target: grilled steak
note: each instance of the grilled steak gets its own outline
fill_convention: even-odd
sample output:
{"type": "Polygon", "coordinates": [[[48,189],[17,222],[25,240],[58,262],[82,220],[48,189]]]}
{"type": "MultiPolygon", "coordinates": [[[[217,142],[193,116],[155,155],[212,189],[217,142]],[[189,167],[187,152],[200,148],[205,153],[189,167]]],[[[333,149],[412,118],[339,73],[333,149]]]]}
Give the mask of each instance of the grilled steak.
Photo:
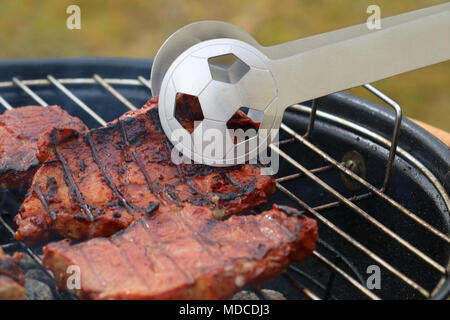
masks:
{"type": "Polygon", "coordinates": [[[156,214],[150,217],[142,217],[125,230],[107,238],[97,238],[81,243],[72,245],[69,239],[47,245],[44,249],[43,266],[53,271],[59,289],[68,290],[67,284],[68,278],[67,267],[77,265],[81,276],[80,289],[72,291],[84,299],[222,299],[229,298],[247,284],[258,284],[277,275],[291,262],[303,260],[314,250],[318,235],[316,222],[292,208],[274,205],[273,209],[257,215],[234,216],[224,221],[212,219],[208,208],[187,205],[183,210],[156,214]]]}
{"type": "Polygon", "coordinates": [[[0,189],[24,189],[30,186],[33,176],[37,169],[39,162],[36,156],[38,139],[44,133],[54,128],[59,127],[70,128],[81,131],[86,129],[85,125],[77,118],[71,116],[65,111],[58,106],[50,106],[46,107],[36,106],[27,106],[5,111],[0,117],[0,189]]]}
{"type": "Polygon", "coordinates": [[[24,275],[21,267],[17,262],[17,260],[21,259],[21,254],[16,254],[13,256],[6,255],[0,247],[0,300],[25,300],[25,288],[24,290],[25,280],[24,275]]]}
{"type": "MultiPolygon", "coordinates": [[[[15,219],[17,227],[16,238],[31,244],[48,240],[51,235],[56,234],[75,239],[81,239],[110,235],[126,227],[141,216],[148,215],[156,211],[173,211],[173,208],[181,208],[187,204],[210,207],[215,215],[219,217],[245,211],[266,202],[267,197],[275,191],[275,187],[273,177],[262,175],[260,167],[253,165],[243,165],[225,168],[217,168],[201,165],[187,164],[175,165],[171,160],[172,146],[166,137],[160,125],[157,107],[157,99],[152,99],[140,110],[128,113],[104,127],[83,133],[67,129],[54,130],[40,138],[38,157],[43,163],[35,175],[29,194],[15,219]]],[[[249,122],[244,113],[241,117],[243,122],[249,122]]]]}

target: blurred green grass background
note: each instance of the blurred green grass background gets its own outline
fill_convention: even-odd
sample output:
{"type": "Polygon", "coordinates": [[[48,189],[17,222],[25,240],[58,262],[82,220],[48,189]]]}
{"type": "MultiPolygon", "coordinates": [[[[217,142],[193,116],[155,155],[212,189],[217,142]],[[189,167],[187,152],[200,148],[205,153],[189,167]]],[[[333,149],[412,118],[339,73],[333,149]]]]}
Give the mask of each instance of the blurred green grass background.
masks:
{"type": "MultiPolygon", "coordinates": [[[[29,58],[78,56],[153,57],[164,40],[180,27],[194,21],[209,19],[216,19],[233,23],[245,29],[264,45],[275,44],[351,25],[365,22],[368,16],[365,9],[372,4],[378,4],[381,9],[381,16],[384,17],[444,2],[440,0],[386,0],[382,1],[368,0],[215,0],[204,1],[175,0],[171,1],[155,0],[119,0],[115,1],[97,0],[52,0],[0,0],[0,58],[29,58]],[[66,8],[72,4],[80,5],[81,11],[81,30],[67,30],[66,25],[66,8]]],[[[400,103],[406,115],[429,123],[450,132],[450,61],[439,64],[373,83],[378,88],[400,103]]],[[[357,88],[349,91],[355,94],[379,102],[363,89],[357,88]]]]}

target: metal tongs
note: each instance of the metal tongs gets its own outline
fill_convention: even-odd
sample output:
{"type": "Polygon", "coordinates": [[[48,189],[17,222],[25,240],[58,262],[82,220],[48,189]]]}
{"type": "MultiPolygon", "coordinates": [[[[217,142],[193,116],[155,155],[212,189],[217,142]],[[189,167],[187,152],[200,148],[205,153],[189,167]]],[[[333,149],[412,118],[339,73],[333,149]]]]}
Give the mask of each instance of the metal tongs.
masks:
{"type": "Polygon", "coordinates": [[[165,133],[177,149],[194,162],[217,166],[233,165],[256,157],[260,151],[275,135],[266,133],[280,127],[284,111],[288,106],[420,68],[450,59],[450,2],[386,18],[381,20],[381,29],[371,30],[364,24],[354,26],[269,47],[262,46],[250,35],[234,25],[216,21],[203,21],[190,24],[180,29],[167,39],[156,55],[151,74],[151,86],[153,95],[159,95],[159,116],[165,133]],[[178,92],[198,97],[204,118],[191,134],[185,130],[175,116],[175,102],[178,92]],[[228,121],[240,107],[248,107],[248,117],[260,123],[258,134],[236,144],[226,125],[228,121]],[[219,143],[216,138],[216,150],[210,152],[212,147],[205,144],[205,139],[212,141],[213,134],[204,134],[209,131],[223,133],[223,140],[219,143]],[[230,65],[216,63],[217,57],[234,56],[234,63],[230,65]]]}

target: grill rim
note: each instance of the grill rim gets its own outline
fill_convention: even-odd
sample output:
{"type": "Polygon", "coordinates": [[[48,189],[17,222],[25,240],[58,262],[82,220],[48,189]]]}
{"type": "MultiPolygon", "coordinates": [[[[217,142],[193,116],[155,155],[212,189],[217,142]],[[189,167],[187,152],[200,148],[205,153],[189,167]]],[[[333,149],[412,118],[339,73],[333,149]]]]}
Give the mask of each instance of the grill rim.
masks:
{"type": "MultiPolygon", "coordinates": [[[[150,71],[151,59],[106,58],[61,58],[51,59],[25,59],[0,61],[0,68],[5,67],[4,64],[12,63],[11,67],[13,75],[8,79],[8,72],[2,73],[1,77],[8,81],[17,74],[22,74],[24,69],[28,69],[39,65],[39,68],[33,68],[33,70],[38,69],[36,77],[45,79],[50,70],[45,68],[48,64],[51,68],[55,68],[55,72],[51,74],[58,79],[60,73],[62,77],[67,76],[66,70],[61,70],[70,66],[71,71],[86,72],[84,75],[91,79],[95,72],[95,68],[108,66],[116,79],[117,77],[117,71],[126,66],[128,75],[131,70],[137,70],[136,78],[141,75],[143,68],[150,71]],[[87,62],[88,68],[75,68],[78,65],[86,66],[87,62]],[[115,62],[119,64],[117,68],[110,64],[115,62]]],[[[440,177],[435,170],[441,167],[434,162],[440,159],[448,172],[450,164],[442,160],[449,159],[450,152],[439,140],[411,121],[405,118],[402,124],[402,131],[400,135],[401,139],[398,144],[405,147],[403,140],[407,141],[412,138],[428,147],[432,146],[437,152],[433,152],[434,160],[423,155],[419,159],[435,176],[440,177]]],[[[392,124],[393,120],[391,111],[381,107],[377,104],[346,93],[337,93],[321,99],[335,99],[335,103],[329,104],[336,107],[336,111],[348,111],[350,116],[355,116],[354,111],[340,107],[341,104],[345,105],[349,104],[354,107],[358,105],[365,108],[370,107],[375,111],[377,116],[385,117],[384,121],[392,124]]],[[[390,132],[392,128],[384,131],[377,127],[373,127],[373,118],[369,117],[366,124],[371,130],[379,133],[389,139],[389,135],[385,132],[390,132]]],[[[444,298],[450,292],[450,281],[448,278],[445,285],[436,293],[431,298],[437,298],[440,292],[444,298]]],[[[103,70],[99,73],[105,78],[108,78],[108,73],[103,70]]],[[[408,150],[413,156],[418,157],[416,150],[408,150]]],[[[27,72],[27,79],[31,79],[36,78],[30,76],[27,72]]],[[[74,72],[70,72],[71,77],[74,78],[74,72]]],[[[126,78],[132,78],[132,76],[127,75],[126,78]]],[[[322,105],[319,110],[324,110],[322,105]]],[[[357,124],[361,123],[359,118],[357,124]]]]}
{"type": "Polygon", "coordinates": [[[81,78],[85,77],[92,78],[93,73],[99,73],[104,78],[118,78],[117,74],[127,74],[127,76],[121,78],[132,78],[136,79],[139,76],[143,76],[147,79],[150,79],[150,70],[154,59],[142,58],[101,57],[69,57],[67,58],[47,58],[25,59],[8,59],[0,60],[0,69],[2,72],[0,75],[0,81],[11,81],[12,78],[23,74],[26,69],[27,79],[46,79],[47,75],[50,74],[57,78],[67,78],[68,73],[73,78],[81,78]],[[148,70],[148,73],[143,75],[142,70],[148,70]]]}

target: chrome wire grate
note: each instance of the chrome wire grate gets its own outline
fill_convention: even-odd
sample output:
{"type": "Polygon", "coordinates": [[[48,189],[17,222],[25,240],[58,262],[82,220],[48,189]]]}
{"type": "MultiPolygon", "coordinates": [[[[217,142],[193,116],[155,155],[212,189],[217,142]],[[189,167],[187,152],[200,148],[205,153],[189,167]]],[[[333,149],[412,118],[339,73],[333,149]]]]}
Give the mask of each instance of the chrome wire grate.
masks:
{"type": "MultiPolygon", "coordinates": [[[[282,140],[277,144],[270,145],[271,150],[279,155],[281,159],[296,169],[296,173],[276,178],[277,189],[304,210],[302,211],[319,221],[324,226],[369,259],[425,298],[431,298],[444,284],[448,278],[449,266],[439,262],[378,220],[357,203],[368,198],[373,198],[388,205],[392,209],[389,214],[402,215],[407,219],[433,235],[443,245],[450,249],[450,237],[427,222],[388,195],[386,191],[389,184],[396,156],[400,157],[417,168],[433,185],[440,195],[448,211],[450,211],[450,200],[444,188],[428,169],[409,153],[397,145],[398,135],[402,117],[400,106],[369,84],[364,87],[393,108],[396,114],[392,139],[388,140],[376,133],[354,123],[319,110],[317,101],[313,101],[311,107],[304,105],[295,105],[290,108],[310,117],[306,132],[303,136],[283,123],[281,129],[290,138],[282,140]],[[339,124],[375,141],[389,151],[383,183],[380,188],[375,186],[352,170],[352,160],[344,161],[337,161],[309,140],[316,118],[325,119],[339,124]],[[364,244],[336,224],[322,212],[340,206],[348,208],[377,229],[384,237],[392,239],[409,254],[414,256],[428,266],[430,272],[439,274],[439,279],[431,290],[426,288],[420,283],[391,263],[387,253],[384,257],[370,248],[370,244],[364,244]],[[306,200],[301,198],[284,184],[299,179],[310,179],[324,192],[332,196],[336,200],[311,207],[306,200]],[[345,196],[319,177],[322,172],[336,170],[353,182],[357,181],[365,191],[361,194],[356,193],[351,196],[345,196]],[[298,142],[322,158],[327,165],[311,169],[305,168],[302,164],[289,154],[289,148],[283,148],[294,142],[298,142]]],[[[380,299],[376,291],[369,290],[365,284],[364,278],[354,265],[351,259],[340,252],[321,238],[311,258],[322,265],[329,273],[324,282],[293,265],[289,266],[281,276],[292,286],[311,299],[337,299],[333,292],[333,287],[338,277],[353,289],[370,299],[380,299]]],[[[90,85],[97,90],[104,88],[104,94],[110,94],[116,98],[124,108],[124,112],[139,108],[116,89],[125,86],[136,86],[150,89],[150,82],[141,76],[135,79],[104,78],[97,74],[89,78],[71,78],[57,79],[49,74],[46,79],[22,80],[14,76],[10,81],[0,82],[0,88],[18,87],[38,104],[44,106],[49,104],[32,89],[42,86],[51,86],[65,95],[100,125],[105,125],[106,121],[92,108],[83,102],[83,97],[78,97],[69,87],[80,85],[90,85]]],[[[13,240],[39,264],[40,256],[35,250],[20,242],[13,240]]],[[[0,215],[0,222],[12,237],[14,230],[0,215]]],[[[13,108],[0,93],[0,105],[9,110],[13,108]]],[[[262,298],[268,298],[264,292],[255,287],[255,293],[262,298]]],[[[1,246],[6,248],[15,245],[8,243],[1,246]]]]}

